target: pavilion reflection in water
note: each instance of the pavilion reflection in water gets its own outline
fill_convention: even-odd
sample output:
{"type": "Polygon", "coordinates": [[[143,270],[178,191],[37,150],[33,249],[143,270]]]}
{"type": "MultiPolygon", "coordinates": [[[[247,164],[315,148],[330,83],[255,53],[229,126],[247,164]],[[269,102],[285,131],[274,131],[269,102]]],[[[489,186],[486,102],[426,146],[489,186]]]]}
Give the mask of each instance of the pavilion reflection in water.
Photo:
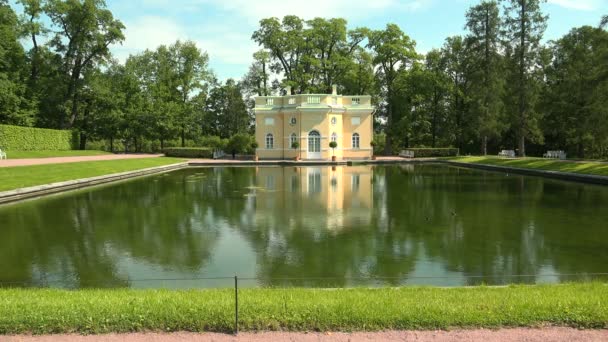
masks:
{"type": "Polygon", "coordinates": [[[257,224],[286,224],[290,226],[296,226],[319,229],[323,228],[336,229],[353,226],[368,225],[371,221],[374,204],[373,185],[373,168],[365,166],[353,167],[323,167],[289,168],[269,167],[257,168],[255,179],[256,187],[252,187],[249,198],[250,202],[250,207],[255,206],[255,219],[257,224]]]}

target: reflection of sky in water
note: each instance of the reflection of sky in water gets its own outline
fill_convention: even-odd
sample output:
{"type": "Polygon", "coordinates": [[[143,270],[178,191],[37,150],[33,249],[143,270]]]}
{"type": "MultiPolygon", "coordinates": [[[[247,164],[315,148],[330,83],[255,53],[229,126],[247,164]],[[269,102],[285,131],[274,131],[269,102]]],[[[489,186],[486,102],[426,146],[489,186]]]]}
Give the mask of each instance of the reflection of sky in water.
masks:
{"type": "Polygon", "coordinates": [[[578,279],[557,274],[604,272],[608,259],[608,213],[601,204],[608,202],[608,188],[537,178],[469,170],[437,165],[402,165],[385,167],[221,168],[188,169],[39,199],[0,207],[0,281],[26,281],[29,285],[74,286],[120,286],[186,288],[232,286],[234,280],[160,280],[240,275],[242,286],[372,286],[422,285],[459,286],[463,285],[573,281],[578,279]]]}

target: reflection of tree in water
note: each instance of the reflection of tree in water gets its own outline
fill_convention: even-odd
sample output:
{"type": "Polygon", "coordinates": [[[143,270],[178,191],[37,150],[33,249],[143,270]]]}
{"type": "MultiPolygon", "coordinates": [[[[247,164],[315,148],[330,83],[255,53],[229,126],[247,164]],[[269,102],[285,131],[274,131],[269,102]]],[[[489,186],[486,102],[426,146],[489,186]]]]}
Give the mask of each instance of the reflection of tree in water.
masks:
{"type": "MultiPolygon", "coordinates": [[[[4,228],[0,232],[0,265],[2,281],[27,281],[31,284],[44,284],[45,280],[66,280],[66,286],[124,286],[128,284],[127,274],[120,274],[117,264],[126,258],[172,270],[196,271],[202,267],[209,258],[220,233],[219,226],[208,223],[229,214],[224,206],[213,206],[217,199],[226,196],[204,180],[210,169],[196,175],[192,170],[183,170],[169,176],[155,176],[83,192],[18,204],[12,207],[5,207],[0,213],[4,228]]],[[[232,208],[234,212],[243,210],[232,208]]]]}
{"type": "Polygon", "coordinates": [[[473,276],[487,276],[483,278],[469,278],[466,284],[485,283],[534,282],[544,279],[538,277],[514,278],[509,275],[535,275],[542,271],[552,273],[602,272],[601,265],[608,260],[605,245],[607,231],[597,225],[607,218],[599,203],[606,203],[608,195],[605,188],[499,173],[487,173],[455,168],[438,168],[428,165],[416,166],[416,177],[423,178],[415,189],[399,193],[402,199],[386,201],[390,203],[401,203],[407,208],[392,208],[388,216],[396,220],[408,221],[415,239],[422,242],[426,254],[445,265],[446,270],[473,276]],[[563,267],[562,259],[570,263],[569,267],[563,267]],[[598,259],[588,257],[589,251],[598,259]],[[592,241],[591,235],[600,239],[592,241]],[[576,255],[588,254],[580,258],[576,255]]]}
{"type": "Polygon", "coordinates": [[[198,274],[209,261],[222,233],[235,232],[244,237],[256,253],[257,274],[264,285],[333,286],[374,283],[352,280],[359,277],[390,277],[383,284],[398,285],[420,275],[456,274],[486,277],[466,279],[463,284],[521,282],[534,282],[543,278],[510,278],[514,274],[604,272],[608,259],[608,230],[605,224],[608,214],[602,207],[608,200],[608,190],[603,187],[433,165],[401,165],[401,166],[322,169],[312,172],[307,168],[214,168],[190,169],[85,191],[0,207],[0,281],[28,281],[29,285],[43,285],[54,280],[67,280],[66,286],[128,286],[129,269],[125,269],[125,260],[189,274],[198,274]],[[276,280],[282,278],[310,278],[306,280],[276,280]],[[440,265],[440,271],[430,269],[428,265],[440,265]]]}
{"type": "MultiPolygon", "coordinates": [[[[598,227],[598,214],[605,216],[598,203],[606,203],[608,192],[603,188],[536,178],[417,164],[414,171],[411,167],[373,167],[373,207],[355,209],[367,213],[371,219],[366,224],[352,224],[337,230],[328,229],[314,214],[326,215],[324,208],[306,195],[292,196],[282,188],[272,199],[272,210],[259,212],[257,224],[242,227],[243,232],[258,252],[259,275],[267,285],[324,285],[328,282],[311,279],[278,281],[272,279],[290,277],[333,277],[332,285],[350,284],[349,277],[393,277],[387,284],[397,284],[408,278],[418,262],[423,264],[417,274],[424,276],[424,263],[432,262],[441,264],[446,271],[473,277],[464,279],[464,284],[524,282],[543,281],[542,277],[516,278],[510,276],[519,274],[603,272],[603,264],[608,260],[605,245],[607,231],[598,227]],[[585,235],[580,237],[572,234],[582,222],[585,235]],[[577,198],[577,203],[566,204],[565,211],[562,205],[569,198],[577,198]],[[569,223],[559,222],[569,216],[569,223]]],[[[257,205],[267,199],[257,196],[257,205]]],[[[266,178],[261,172],[257,180],[266,178]]],[[[331,178],[325,184],[333,185],[331,178]]],[[[283,180],[277,184],[292,182],[283,180]]]]}

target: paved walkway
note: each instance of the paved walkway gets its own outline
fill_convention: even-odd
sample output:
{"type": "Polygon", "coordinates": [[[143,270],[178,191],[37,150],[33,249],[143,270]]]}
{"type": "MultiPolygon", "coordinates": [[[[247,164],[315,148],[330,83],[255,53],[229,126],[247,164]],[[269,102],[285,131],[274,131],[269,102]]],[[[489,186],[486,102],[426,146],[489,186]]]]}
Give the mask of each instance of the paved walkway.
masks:
{"type": "Polygon", "coordinates": [[[107,154],[109,155],[87,156],[61,157],[38,158],[24,159],[14,159],[0,160],[0,167],[26,166],[33,165],[38,165],[62,163],[67,163],[89,161],[119,160],[124,159],[130,159],[153,158],[162,156],[162,154],[107,154]]]}
{"type": "Polygon", "coordinates": [[[608,330],[579,330],[570,328],[549,327],[537,329],[520,328],[512,329],[486,330],[487,329],[439,331],[391,331],[371,333],[290,333],[284,332],[242,333],[237,337],[225,334],[203,333],[141,333],[97,335],[83,336],[79,335],[5,336],[0,336],[0,341],[13,342],[43,342],[60,341],[107,342],[122,341],[133,342],[212,341],[366,341],[453,341],[516,342],[522,341],[533,342],[552,342],[556,341],[581,342],[608,341],[608,330]]]}

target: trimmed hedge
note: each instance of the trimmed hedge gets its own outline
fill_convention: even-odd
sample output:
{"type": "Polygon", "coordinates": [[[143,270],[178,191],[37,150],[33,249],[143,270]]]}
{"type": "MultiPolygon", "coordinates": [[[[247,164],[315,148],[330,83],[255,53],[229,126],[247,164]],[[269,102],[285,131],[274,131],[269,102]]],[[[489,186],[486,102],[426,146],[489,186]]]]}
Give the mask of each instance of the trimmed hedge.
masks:
{"type": "Polygon", "coordinates": [[[405,151],[414,151],[414,158],[436,157],[440,157],[459,156],[459,148],[409,148],[405,151]]]}
{"type": "Polygon", "coordinates": [[[171,147],[163,149],[163,153],[168,157],[194,158],[213,158],[213,149],[206,147],[171,147]]]}
{"type": "Polygon", "coordinates": [[[46,129],[5,125],[0,125],[0,149],[4,149],[8,151],[20,151],[43,150],[47,151],[54,150],[71,150],[76,148],[78,144],[78,137],[76,133],[68,130],[60,130],[46,129]]]}

